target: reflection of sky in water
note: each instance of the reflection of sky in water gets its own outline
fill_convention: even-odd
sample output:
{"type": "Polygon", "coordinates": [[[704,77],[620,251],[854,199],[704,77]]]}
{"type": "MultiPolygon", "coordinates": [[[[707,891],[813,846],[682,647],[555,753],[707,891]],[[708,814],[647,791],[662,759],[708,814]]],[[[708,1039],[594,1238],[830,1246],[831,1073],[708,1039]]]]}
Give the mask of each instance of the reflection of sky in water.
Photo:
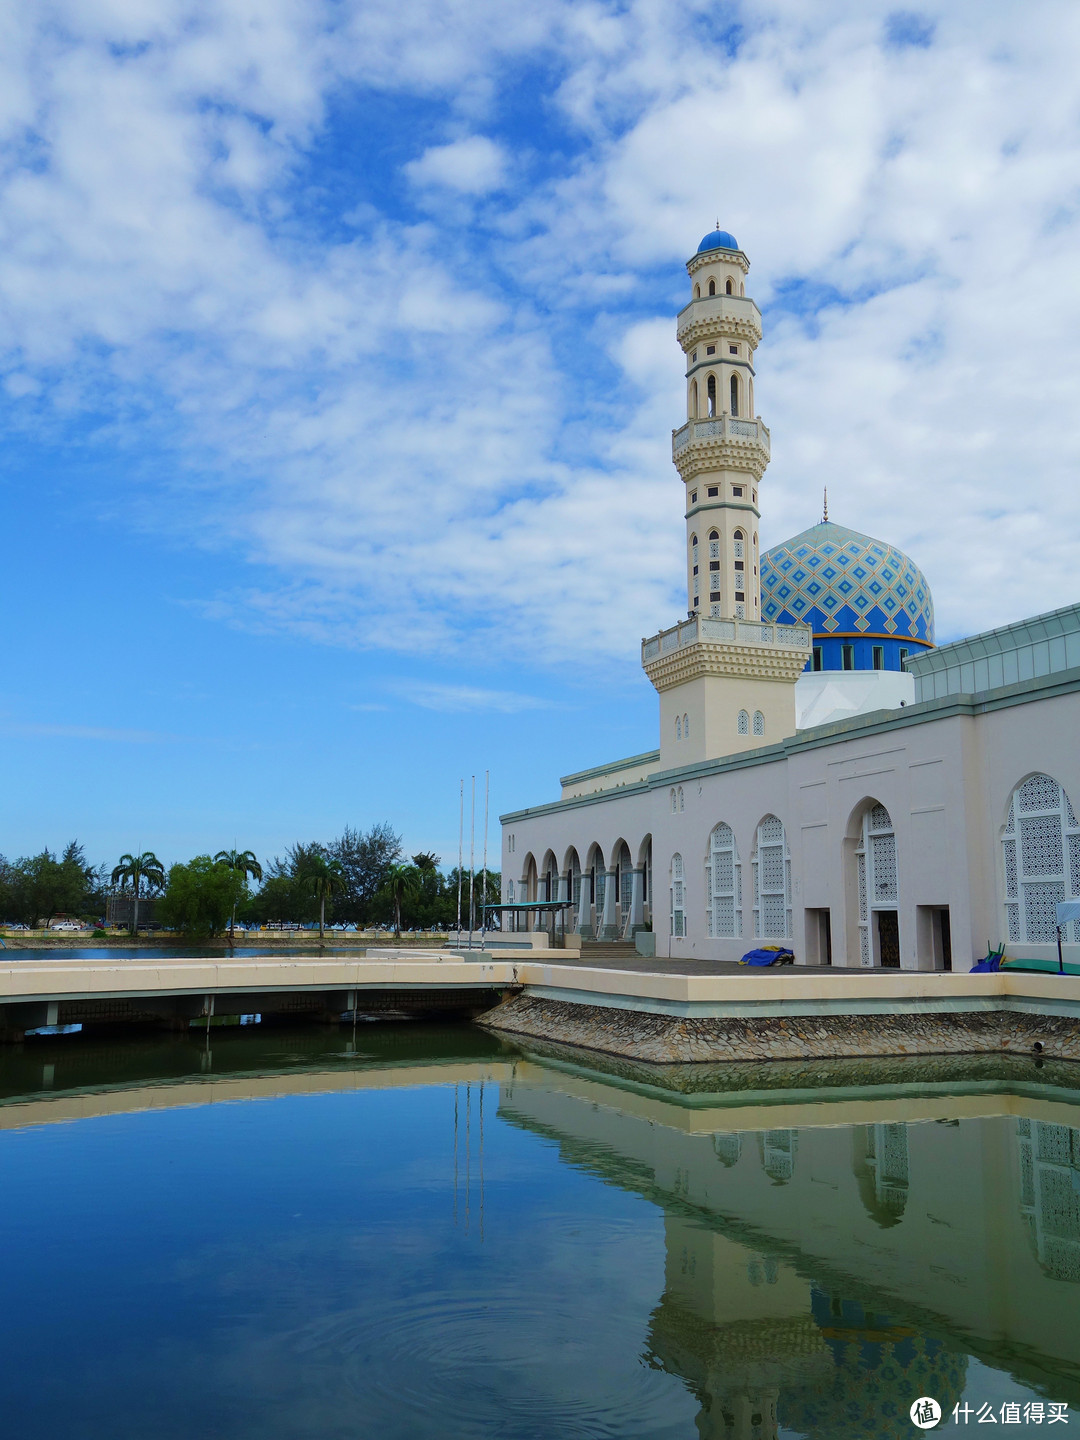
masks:
{"type": "Polygon", "coordinates": [[[459,1128],[458,1218],[454,1224],[453,1087],[321,1096],[123,1116],[0,1135],[4,1280],[2,1408],[11,1434],[31,1439],[178,1436],[353,1437],[623,1435],[693,1435],[694,1402],[677,1379],[639,1364],[650,1311],[663,1285],[663,1218],[652,1205],[558,1164],[551,1144],[484,1117],[484,1239],[480,1235],[478,1096],[473,1096],[468,1226],[466,1230],[463,1120],[459,1128]]]}
{"type": "MultiPolygon", "coordinates": [[[[525,1062],[511,1082],[504,1050],[499,1083],[475,1084],[428,1083],[414,1066],[406,1088],[362,1088],[238,1103],[188,1104],[0,1132],[0,1232],[4,1261],[0,1390],[5,1429],[22,1440],[220,1437],[552,1440],[556,1437],[867,1440],[911,1435],[906,1407],[921,1392],[951,1404],[1080,1396],[1080,1344],[1056,1318],[1080,1313],[1080,1197],[1080,1133],[1066,1125],[1011,1118],[784,1127],[782,1105],[770,1130],[714,1132],[699,1113],[525,1062]]],[[[154,1048],[139,1057],[137,1104],[168,1103],[169,1090],[151,1088],[154,1048]]],[[[10,1057],[7,1092],[29,1096],[27,1055],[10,1057]]],[[[184,1049],[162,1046],[161,1076],[175,1076],[184,1049]]],[[[272,1072],[313,1058],[282,1045],[272,1072]]]]}

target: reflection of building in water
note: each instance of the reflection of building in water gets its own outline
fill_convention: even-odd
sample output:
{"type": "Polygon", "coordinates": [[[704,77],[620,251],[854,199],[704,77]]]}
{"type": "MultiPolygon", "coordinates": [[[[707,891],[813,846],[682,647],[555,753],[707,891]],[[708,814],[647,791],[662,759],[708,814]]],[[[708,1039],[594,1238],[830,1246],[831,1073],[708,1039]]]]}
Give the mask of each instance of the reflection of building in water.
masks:
{"type": "Polygon", "coordinates": [[[861,1126],[853,1129],[853,1166],[863,1204],[871,1218],[883,1228],[899,1223],[907,1204],[909,1172],[908,1126],[901,1123],[861,1126]]]}
{"type": "Polygon", "coordinates": [[[1020,1118],[1017,1123],[1020,1169],[1020,1204],[1039,1263],[1047,1275],[1056,1279],[1080,1284],[1080,1129],[1020,1118]]]}
{"type": "MultiPolygon", "coordinates": [[[[698,1431],[703,1440],[770,1440],[782,1431],[824,1440],[909,1436],[908,1406],[920,1394],[935,1395],[949,1410],[960,1394],[968,1353],[1047,1398],[1080,1401],[1080,1334],[1075,1325],[1076,1289],[1060,1280],[1080,1277],[1080,1150],[1076,1131],[1035,1121],[1019,1135],[1011,1117],[999,1115],[948,1123],[937,1097],[844,1100],[843,1113],[859,1123],[837,1124],[824,1104],[820,1122],[785,1127],[789,1106],[752,1107],[758,1125],[739,1133],[739,1113],[728,1106],[673,1105],[578,1074],[561,1073],[545,1082],[503,1087],[499,1116],[557,1141],[569,1161],[663,1208],[667,1246],[663,1295],[650,1318],[649,1351],[652,1361],[687,1381],[699,1403],[698,1431]],[[1022,1187],[1017,1145],[1028,1153],[1022,1187]]],[[[974,1101],[964,1095],[955,1101],[962,1114],[974,1101]]],[[[803,1119],[812,1107],[792,1102],[803,1119]]]]}

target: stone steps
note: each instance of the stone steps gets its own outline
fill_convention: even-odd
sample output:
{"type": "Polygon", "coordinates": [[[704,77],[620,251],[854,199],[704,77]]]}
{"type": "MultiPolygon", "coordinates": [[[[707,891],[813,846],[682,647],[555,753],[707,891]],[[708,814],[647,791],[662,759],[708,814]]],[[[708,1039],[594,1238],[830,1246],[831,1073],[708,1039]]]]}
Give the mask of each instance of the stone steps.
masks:
{"type": "Polygon", "coordinates": [[[639,958],[636,946],[625,941],[583,941],[580,949],[583,961],[591,956],[608,960],[618,958],[639,958]]]}

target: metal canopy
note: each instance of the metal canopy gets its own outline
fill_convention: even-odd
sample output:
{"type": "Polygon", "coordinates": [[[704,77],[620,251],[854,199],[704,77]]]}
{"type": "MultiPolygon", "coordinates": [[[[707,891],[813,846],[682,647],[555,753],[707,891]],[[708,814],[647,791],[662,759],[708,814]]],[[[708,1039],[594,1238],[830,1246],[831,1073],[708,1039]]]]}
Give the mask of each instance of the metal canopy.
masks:
{"type": "Polygon", "coordinates": [[[483,907],[485,912],[531,912],[547,910],[555,911],[574,908],[574,902],[547,901],[519,902],[504,904],[490,904],[483,907]]]}

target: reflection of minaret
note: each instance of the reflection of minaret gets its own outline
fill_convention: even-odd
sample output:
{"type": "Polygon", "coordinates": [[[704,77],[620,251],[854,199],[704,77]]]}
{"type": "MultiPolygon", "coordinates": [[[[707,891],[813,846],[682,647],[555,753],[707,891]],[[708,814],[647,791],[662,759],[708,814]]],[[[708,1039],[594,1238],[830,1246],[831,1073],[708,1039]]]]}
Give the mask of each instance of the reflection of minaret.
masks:
{"type": "Polygon", "coordinates": [[[783,1388],[824,1382],[832,1368],[828,1347],[812,1318],[810,1284],[776,1256],[757,1254],[690,1219],[669,1212],[665,1220],[667,1251],[664,1295],[651,1317],[649,1350],[654,1361],[688,1381],[702,1407],[696,1424],[702,1440],[774,1440],[778,1433],[777,1407],[783,1388]]]}
{"type": "Polygon", "coordinates": [[[1020,1118],[1017,1122],[1020,1168],[1021,1212],[1027,1221],[1031,1241],[1040,1265],[1046,1274],[1054,1279],[1080,1283],[1080,1129],[1020,1118]]]}

